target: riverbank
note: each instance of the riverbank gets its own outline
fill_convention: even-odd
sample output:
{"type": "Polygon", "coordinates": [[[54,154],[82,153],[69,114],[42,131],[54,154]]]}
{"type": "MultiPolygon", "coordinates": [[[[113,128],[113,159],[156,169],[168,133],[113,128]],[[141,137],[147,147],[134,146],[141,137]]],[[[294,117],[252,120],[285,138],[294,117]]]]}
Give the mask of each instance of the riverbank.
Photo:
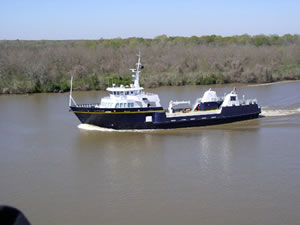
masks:
{"type": "MultiPolygon", "coordinates": [[[[238,79],[234,80],[228,80],[224,74],[213,75],[215,74],[209,75],[199,72],[200,73],[172,74],[167,73],[153,74],[142,73],[140,80],[141,86],[148,88],[154,88],[164,86],[174,86],[197,85],[206,85],[223,84],[238,83],[250,86],[261,86],[274,84],[284,82],[291,82],[300,80],[300,75],[292,76],[273,76],[272,80],[268,81],[256,79],[256,82],[242,82],[238,79]]],[[[23,94],[46,93],[60,93],[69,92],[70,88],[70,76],[56,81],[49,80],[43,84],[39,81],[19,79],[13,79],[2,81],[0,85],[0,94],[23,94]]],[[[89,75],[89,74],[82,78],[76,77],[73,81],[73,90],[78,91],[100,90],[104,90],[113,83],[117,85],[123,84],[128,85],[131,83],[131,75],[128,74],[121,76],[105,74],[98,74],[89,75]]],[[[290,70],[286,72],[289,74],[290,70]]]]}
{"type": "Polygon", "coordinates": [[[260,35],[254,36],[244,35],[228,37],[214,36],[216,35],[197,37],[168,37],[164,35],[151,39],[135,38],[68,41],[0,41],[0,94],[16,94],[50,92],[64,92],[69,90],[70,74],[74,75],[74,90],[104,90],[113,83],[117,85],[122,83],[129,84],[132,78],[128,69],[135,67],[136,54],[140,48],[142,55],[142,62],[145,68],[142,72],[140,80],[144,88],[150,88],[164,86],[202,85],[233,83],[258,84],[288,80],[300,80],[300,35],[286,35],[281,36],[271,35],[270,36],[260,35]]]}
{"type": "MultiPolygon", "coordinates": [[[[266,83],[252,84],[232,82],[233,83],[226,83],[229,85],[240,86],[240,85],[244,86],[245,85],[251,87],[267,86],[279,84],[295,82],[300,82],[300,78],[299,80],[286,80],[270,82],[266,83]]],[[[0,95],[22,95],[27,94],[32,95],[30,94],[47,93],[62,93],[69,92],[70,90],[70,84],[65,84],[68,89],[57,89],[53,91],[35,92],[26,92],[6,93],[0,93],[0,95]]],[[[193,84],[177,85],[180,86],[196,86],[198,85],[200,89],[202,87],[200,86],[209,85],[217,85],[216,88],[225,83],[212,83],[210,84],[193,84]]],[[[73,83],[73,91],[95,91],[99,90],[103,91],[107,89],[82,89],[78,88],[74,89],[74,80],[73,83]]],[[[162,86],[158,86],[161,87],[166,87],[175,86],[173,85],[166,85],[162,86]]],[[[158,88],[156,87],[145,87],[148,88],[158,88]]]]}
{"type": "MultiPolygon", "coordinates": [[[[61,83],[53,83],[48,86],[45,85],[37,87],[32,81],[23,81],[15,80],[11,83],[17,83],[17,86],[13,85],[13,87],[2,87],[0,93],[1,94],[23,94],[46,93],[60,93],[69,92],[70,86],[69,81],[65,81],[61,83]]],[[[141,85],[147,88],[153,88],[165,86],[174,86],[197,85],[208,85],[221,84],[238,83],[236,82],[225,82],[221,80],[221,82],[214,77],[209,77],[200,81],[196,81],[182,80],[178,82],[168,81],[169,82],[155,81],[151,81],[151,79],[142,79],[141,85]]],[[[73,90],[79,91],[102,90],[106,90],[107,85],[100,85],[95,87],[95,85],[88,82],[83,81],[74,81],[73,90]]],[[[271,82],[265,83],[240,83],[243,84],[248,84],[248,86],[263,86],[275,84],[280,83],[298,81],[300,80],[299,78],[291,80],[275,80],[271,82]]],[[[112,78],[108,83],[113,81],[112,78]]],[[[129,82],[123,82],[126,84],[129,82]]]]}

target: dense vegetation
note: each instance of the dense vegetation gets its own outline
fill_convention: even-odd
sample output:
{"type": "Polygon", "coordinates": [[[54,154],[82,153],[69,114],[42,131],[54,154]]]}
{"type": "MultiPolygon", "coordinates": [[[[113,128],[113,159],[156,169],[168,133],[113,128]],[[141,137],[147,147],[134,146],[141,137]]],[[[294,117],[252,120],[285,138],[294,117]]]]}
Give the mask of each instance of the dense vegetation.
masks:
{"type": "Polygon", "coordinates": [[[133,68],[136,62],[136,54],[140,48],[142,55],[142,61],[145,68],[141,76],[141,83],[146,87],[155,87],[165,85],[210,84],[236,82],[255,83],[271,82],[289,79],[300,79],[300,35],[292,35],[288,34],[283,36],[272,35],[268,36],[262,35],[252,36],[246,35],[223,37],[214,35],[198,37],[169,37],[162,35],[152,39],[137,38],[66,41],[23,41],[19,40],[11,41],[0,41],[0,93],[27,93],[67,91],[69,87],[70,74],[74,74],[74,89],[78,90],[105,89],[110,83],[130,83],[131,75],[128,69],[133,68]]]}

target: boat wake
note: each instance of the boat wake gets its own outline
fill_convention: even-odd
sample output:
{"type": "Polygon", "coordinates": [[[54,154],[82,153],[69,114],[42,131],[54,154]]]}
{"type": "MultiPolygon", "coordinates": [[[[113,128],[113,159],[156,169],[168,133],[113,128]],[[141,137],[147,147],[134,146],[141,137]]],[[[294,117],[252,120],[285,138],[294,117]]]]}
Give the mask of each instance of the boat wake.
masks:
{"type": "Polygon", "coordinates": [[[139,130],[135,129],[129,130],[119,130],[107,128],[105,128],[93,125],[87,124],[79,124],[78,127],[80,129],[89,131],[93,131],[110,132],[149,132],[156,131],[158,130],[151,129],[147,129],[139,130]]]}
{"type": "Polygon", "coordinates": [[[272,117],[277,116],[288,116],[300,114],[300,108],[292,109],[274,109],[266,107],[263,107],[262,110],[261,115],[264,116],[271,116],[269,117],[274,116],[272,117]]]}
{"type": "Polygon", "coordinates": [[[91,131],[115,131],[115,130],[107,128],[100,127],[88,124],[79,124],[78,127],[79,129],[91,131]]]}

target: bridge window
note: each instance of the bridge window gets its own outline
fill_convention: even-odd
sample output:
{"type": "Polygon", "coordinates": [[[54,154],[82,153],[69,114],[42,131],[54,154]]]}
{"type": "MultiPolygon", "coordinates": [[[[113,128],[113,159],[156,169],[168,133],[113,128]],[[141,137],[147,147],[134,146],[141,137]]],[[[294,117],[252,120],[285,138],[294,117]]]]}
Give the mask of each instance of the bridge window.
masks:
{"type": "Polygon", "coordinates": [[[230,99],[232,101],[236,101],[236,96],[231,96],[230,99]]]}

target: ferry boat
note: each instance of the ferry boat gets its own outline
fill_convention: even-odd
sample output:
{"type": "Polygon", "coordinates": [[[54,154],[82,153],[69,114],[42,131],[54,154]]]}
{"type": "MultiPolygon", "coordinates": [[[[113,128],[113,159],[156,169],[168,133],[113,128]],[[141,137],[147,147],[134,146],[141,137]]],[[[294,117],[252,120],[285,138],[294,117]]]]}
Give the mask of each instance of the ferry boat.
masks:
{"type": "Polygon", "coordinates": [[[143,129],[167,129],[191,127],[204,126],[222,124],[251,119],[258,118],[261,111],[256,99],[249,99],[245,100],[245,96],[240,100],[236,92],[236,87],[228,94],[223,97],[218,97],[215,91],[210,89],[205,92],[202,98],[198,98],[193,105],[188,101],[170,101],[168,109],[164,109],[161,105],[159,95],[145,92],[143,87],[139,85],[139,76],[142,68],[140,52],[139,54],[135,69],[131,69],[133,79],[133,83],[127,86],[122,85],[118,86],[114,84],[106,89],[110,95],[102,98],[99,103],[89,104],[77,104],[72,96],[72,77],[71,80],[71,86],[69,100],[69,104],[70,110],[77,116],[81,123],[93,125],[105,128],[120,130],[143,129]]]}

